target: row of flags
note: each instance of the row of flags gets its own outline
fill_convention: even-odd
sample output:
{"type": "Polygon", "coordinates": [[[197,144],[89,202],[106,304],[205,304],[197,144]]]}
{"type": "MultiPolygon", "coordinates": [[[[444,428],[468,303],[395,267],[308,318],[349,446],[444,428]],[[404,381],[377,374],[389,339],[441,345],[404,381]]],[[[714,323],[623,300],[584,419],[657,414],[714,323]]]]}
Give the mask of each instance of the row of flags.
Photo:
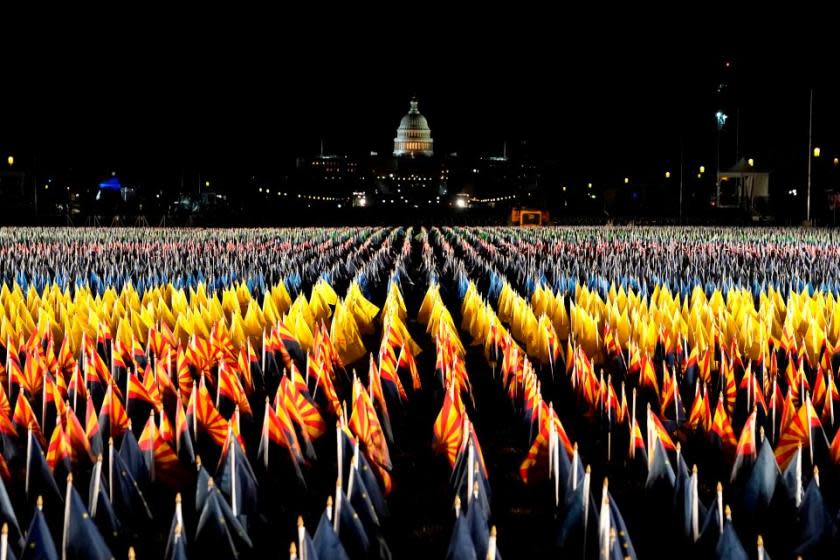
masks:
{"type": "MultiPolygon", "coordinates": [[[[380,310],[366,299],[358,282],[351,281],[345,298],[339,298],[325,279],[314,282],[309,298],[286,299],[284,282],[270,288],[260,309],[243,287],[210,296],[200,287],[185,301],[170,285],[139,295],[129,286],[112,299],[78,291],[75,296],[49,289],[49,297],[30,292],[28,305],[33,309],[48,309],[67,319],[78,311],[78,324],[99,324],[96,337],[89,337],[83,328],[76,353],[68,336],[55,357],[56,332],[45,320],[24,339],[25,326],[6,338],[3,372],[12,372],[0,382],[0,413],[3,449],[0,482],[15,481],[11,498],[0,503],[3,521],[14,529],[4,548],[4,559],[21,550],[25,539],[17,518],[28,519],[26,508],[15,505],[21,498],[33,508],[37,496],[47,512],[63,512],[63,474],[81,474],[83,485],[91,487],[84,514],[94,521],[106,558],[127,532],[152,524],[157,491],[175,492],[194,482],[196,492],[186,519],[179,499],[165,558],[183,558],[194,535],[197,550],[212,549],[215,542],[224,556],[236,557],[252,547],[248,532],[258,508],[258,473],[272,473],[286,465],[296,474],[299,486],[304,488],[306,466],[317,460],[314,443],[327,432],[326,419],[338,417],[352,453],[344,453],[346,465],[360,471],[355,493],[366,498],[390,489],[390,461],[373,442],[383,441],[371,435],[380,414],[366,398],[378,386],[377,401],[385,405],[384,391],[398,366],[420,384],[414,356],[419,350],[404,326],[405,308],[397,281],[390,284],[380,362],[364,392],[358,379],[348,388],[342,381],[346,376],[339,335],[350,329],[372,333],[380,310]],[[260,332],[237,337],[236,321],[250,313],[263,328],[260,332]],[[176,331],[192,311],[191,330],[183,341],[176,331]],[[173,330],[163,311],[165,307],[179,309],[173,330]],[[145,331],[139,316],[152,313],[152,325],[145,331]],[[335,325],[337,308],[348,310],[341,325],[335,325]],[[118,317],[114,337],[104,325],[118,317]],[[253,432],[259,434],[259,447],[247,444],[253,432]],[[278,459],[272,448],[281,447],[287,457],[278,459]],[[104,314],[91,321],[92,307],[104,314]],[[286,304],[280,315],[275,298],[286,304]],[[347,405],[354,406],[348,420],[347,405]]],[[[390,250],[369,255],[397,273],[401,266],[390,250]]],[[[97,557],[69,551],[66,542],[56,549],[72,558],[97,557]]],[[[7,302],[22,302],[20,289],[6,292],[7,302]]],[[[384,246],[403,234],[397,231],[381,240],[384,246]]],[[[370,278],[375,278],[375,267],[365,266],[370,278]]],[[[349,489],[344,492],[352,504],[356,499],[349,489]]],[[[383,557],[390,557],[383,542],[383,557]]]]}
{"type": "MultiPolygon", "coordinates": [[[[499,382],[514,404],[519,404],[525,425],[529,427],[531,442],[527,454],[520,467],[520,474],[524,482],[532,482],[534,477],[547,479],[553,488],[553,507],[559,520],[557,544],[573,556],[576,551],[585,558],[588,545],[590,556],[628,558],[635,558],[635,551],[622,516],[604,481],[602,492],[598,495],[591,486],[591,472],[588,467],[584,468],[577,445],[572,443],[552,403],[545,401],[542,396],[539,377],[525,350],[521,348],[489,303],[483,301],[474,282],[468,280],[461,302],[463,329],[484,346],[484,354],[493,369],[499,366],[499,382]]],[[[510,301],[511,307],[522,304],[510,301]]],[[[457,274],[465,274],[462,267],[457,274]]],[[[548,363],[553,367],[553,358],[548,363]]]]}
{"type": "MultiPolygon", "coordinates": [[[[757,369],[760,375],[755,374],[750,361],[742,359],[734,342],[730,347],[722,347],[716,338],[714,349],[710,349],[706,376],[715,373],[725,391],[721,392],[712,418],[707,392],[694,400],[688,427],[705,429],[724,449],[736,455],[732,475],[733,482],[743,466],[747,471],[755,460],[757,447],[756,425],[757,407],[762,406],[762,420],[771,416],[776,419],[776,404],[784,408],[782,421],[773,425],[780,433],[775,455],[782,468],[787,467],[793,459],[801,460],[802,447],[813,449],[811,445],[815,438],[825,440],[819,418],[806,391],[797,411],[790,396],[809,381],[804,371],[809,371],[821,385],[820,400],[832,408],[835,394],[833,387],[834,378],[830,357],[824,342],[818,353],[828,373],[810,368],[806,352],[791,355],[790,341],[777,353],[788,352],[788,369],[792,367],[797,374],[788,385],[788,399],[772,400],[769,411],[765,401],[763,380],[773,374],[774,390],[785,383],[775,384],[777,372],[766,372],[760,362],[757,369]],[[746,410],[752,409],[743,425],[740,438],[736,439],[730,420],[738,394],[748,400],[746,410]],[[742,374],[740,383],[736,387],[734,378],[737,372],[742,374]]],[[[606,384],[602,372],[600,378],[595,373],[594,362],[574,336],[577,330],[570,329],[566,361],[569,381],[587,410],[585,416],[607,418],[608,427],[625,418],[629,430],[630,456],[640,450],[654,472],[654,465],[665,465],[665,450],[676,451],[680,462],[679,443],[675,446],[669,429],[665,427],[656,412],[647,407],[647,446],[641,434],[636,416],[636,388],[633,389],[632,413],[628,415],[624,382],[621,386],[621,399],[617,399],[615,389],[607,377],[606,384]]],[[[635,376],[638,389],[652,392],[655,405],[660,405],[663,415],[670,409],[675,411],[674,422],[667,422],[670,426],[687,422],[680,401],[680,384],[690,369],[699,367],[696,348],[688,358],[675,352],[666,352],[661,339],[654,346],[657,356],[672,354],[668,360],[672,366],[663,365],[662,369],[655,368],[651,357],[638,351],[631,339],[630,344],[635,350],[626,360],[612,337],[607,323],[604,338],[612,363],[628,381],[635,376]],[[663,380],[661,393],[658,387],[658,378],[663,380]]],[[[516,321],[510,310],[522,307],[507,283],[503,283],[502,289],[498,291],[497,301],[500,311],[505,306],[507,321],[513,331],[516,321]]],[[[487,314],[488,305],[475,297],[471,285],[465,294],[464,307],[478,309],[487,314]]],[[[502,362],[503,370],[520,359],[515,348],[505,353],[502,362]]],[[[520,326],[517,338],[527,343],[536,336],[536,332],[522,333],[520,326]]],[[[486,329],[484,333],[489,346],[495,338],[498,326],[491,329],[486,329]]],[[[545,295],[534,292],[536,305],[545,303],[545,295]]],[[[674,482],[673,470],[669,463],[670,481],[674,482]]],[[[772,360],[777,359],[771,343],[772,360]]],[[[485,352],[490,360],[496,358],[493,354],[485,352]]],[[[608,436],[608,458],[610,453],[610,445],[608,436]]],[[[774,463],[773,467],[778,471],[780,467],[774,463]]],[[[756,479],[766,475],[757,473],[756,479]]],[[[768,442],[763,436],[760,441],[768,442]]]]}
{"type": "Polygon", "coordinates": [[[357,265],[370,257],[365,251],[382,243],[386,236],[405,231],[400,228],[215,229],[199,230],[95,228],[84,231],[73,229],[16,228],[5,233],[0,246],[0,283],[11,286],[16,283],[25,291],[32,288],[41,293],[54,285],[63,292],[89,288],[94,295],[104,295],[110,288],[119,292],[129,286],[141,293],[168,284],[177,290],[196,290],[203,285],[210,292],[216,293],[242,284],[252,293],[261,295],[280,282],[294,295],[323,276],[332,283],[340,283],[355,277],[357,265]],[[358,259],[345,260],[350,248],[360,253],[358,259]]]}
{"type": "MultiPolygon", "coordinates": [[[[768,516],[795,520],[795,550],[811,555],[832,541],[837,524],[822,488],[840,451],[835,418],[838,327],[837,293],[831,282],[830,248],[800,247],[790,238],[760,251],[724,236],[717,247],[701,237],[669,241],[653,231],[607,234],[480,229],[406,230],[400,228],[280,234],[275,241],[268,232],[220,235],[226,241],[146,242],[129,232],[109,249],[122,256],[109,272],[92,272],[102,239],[89,234],[63,263],[54,240],[31,251],[0,289],[0,433],[2,444],[0,511],[7,526],[6,557],[29,541],[51,553],[43,534],[50,533],[55,551],[114,550],[115,536],[152,522],[158,490],[180,491],[164,556],[177,559],[215,547],[223,557],[248,554],[265,476],[288,470],[301,489],[335,419],[339,480],[312,538],[300,520],[292,554],[299,558],[389,556],[381,526],[392,481],[393,411],[430,381],[418,372],[419,345],[411,338],[400,284],[413,281],[406,265],[414,258],[413,241],[420,243],[419,268],[430,284],[417,316],[435,347],[435,370],[444,398],[433,430],[436,446],[450,462],[455,519],[449,548],[454,557],[498,557],[491,520],[489,478],[470,414],[476,404],[467,364],[467,348],[479,346],[530,435],[520,474],[531,485],[544,478],[553,491],[558,541],[601,556],[634,556],[628,530],[605,478],[599,489],[562,422],[572,419],[578,439],[587,431],[604,437],[606,461],[641,471],[647,496],[667,502],[663,523],[683,524],[690,545],[712,549],[720,557],[737,557],[747,549],[767,557],[762,544],[746,547],[743,527],[768,516]],[[681,282],[668,272],[687,248],[702,253],[705,263],[731,251],[742,267],[715,284],[689,255],[692,278],[681,282]],[[711,501],[701,500],[699,469],[686,466],[699,451],[714,450],[727,471],[711,501]],[[740,278],[759,264],[801,263],[810,262],[815,278],[803,281],[786,277],[749,286],[740,278]],[[133,257],[162,267],[159,253],[173,257],[172,270],[124,273],[133,257]],[[62,532],[76,487],[81,508],[73,511],[91,521],[62,532]],[[451,282],[461,304],[457,326],[440,292],[451,282]],[[614,264],[618,274],[598,277],[585,272],[583,263],[614,264]],[[615,252],[650,255],[634,272],[615,252]],[[574,404],[543,398],[549,386],[574,395],[574,404]],[[185,281],[179,274],[191,251],[195,273],[185,281]],[[30,273],[40,257],[57,273],[30,273]],[[372,304],[386,284],[384,305],[372,304]],[[368,364],[356,375],[350,365],[368,364]]],[[[720,474],[701,461],[702,471],[720,474]]],[[[762,534],[774,546],[777,535],[762,534]]]]}
{"type": "MultiPolygon", "coordinates": [[[[648,297],[655,286],[665,287],[686,299],[699,285],[709,298],[717,288],[726,296],[731,287],[751,290],[757,302],[759,293],[772,286],[786,297],[791,291],[840,295],[839,271],[837,265],[837,233],[830,230],[789,233],[778,229],[765,229],[634,227],[607,228],[599,227],[541,228],[526,230],[511,228],[463,228],[442,228],[444,235],[464,238],[487,255],[499,252],[505,275],[523,294],[530,295],[539,283],[550,285],[555,292],[574,294],[576,286],[583,284],[605,297],[612,284],[648,297]]],[[[491,273],[486,279],[494,286],[494,277],[491,273]]],[[[488,293],[496,296],[492,288],[488,293]]]]}
{"type": "Polygon", "coordinates": [[[445,456],[451,468],[449,489],[454,496],[453,502],[455,519],[446,556],[450,560],[476,558],[495,560],[502,558],[496,546],[496,527],[491,524],[491,492],[488,472],[479,441],[463,399],[464,394],[472,395],[469,376],[465,367],[465,350],[449,311],[443,302],[438,285],[432,284],[426,293],[419,312],[419,321],[426,326],[427,332],[434,337],[436,349],[435,371],[444,391],[443,401],[433,426],[434,448],[445,456]]]}

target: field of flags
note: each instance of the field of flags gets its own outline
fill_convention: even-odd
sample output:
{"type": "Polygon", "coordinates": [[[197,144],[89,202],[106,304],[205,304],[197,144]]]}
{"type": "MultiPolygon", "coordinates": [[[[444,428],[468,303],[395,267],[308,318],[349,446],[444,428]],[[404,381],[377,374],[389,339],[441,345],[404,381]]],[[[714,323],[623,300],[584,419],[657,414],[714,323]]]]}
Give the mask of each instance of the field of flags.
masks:
{"type": "Polygon", "coordinates": [[[683,228],[400,228],[178,230],[174,229],[0,229],[0,559],[219,558],[377,559],[400,558],[484,559],[538,557],[581,558],[836,558],[840,537],[840,235],[822,230],[683,228]]]}

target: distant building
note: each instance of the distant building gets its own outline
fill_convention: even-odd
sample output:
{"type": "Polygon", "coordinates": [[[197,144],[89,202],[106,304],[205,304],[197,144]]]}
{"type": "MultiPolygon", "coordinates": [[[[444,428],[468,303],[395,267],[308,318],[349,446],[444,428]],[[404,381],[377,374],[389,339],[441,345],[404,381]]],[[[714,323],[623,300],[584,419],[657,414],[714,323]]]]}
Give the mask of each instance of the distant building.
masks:
{"type": "Polygon", "coordinates": [[[400,120],[393,143],[393,151],[389,154],[373,151],[367,156],[355,158],[345,155],[326,155],[322,148],[319,156],[298,158],[293,188],[304,196],[313,194],[330,197],[351,196],[355,206],[391,205],[432,206],[453,204],[458,201],[456,195],[465,195],[479,203],[502,203],[511,204],[523,196],[528,196],[541,187],[541,168],[529,157],[525,143],[514,147],[512,155],[504,148],[501,155],[465,159],[454,152],[448,155],[435,155],[434,142],[428,120],[420,113],[418,98],[411,98],[408,112],[400,120]]]}
{"type": "Polygon", "coordinates": [[[322,153],[314,158],[298,158],[296,163],[298,179],[307,189],[313,189],[319,192],[345,193],[358,189],[364,177],[362,167],[358,161],[345,155],[330,155],[322,153]]]}
{"type": "Polygon", "coordinates": [[[393,156],[398,157],[433,157],[433,141],[430,129],[426,119],[418,110],[418,102],[416,98],[411,99],[409,112],[401,119],[394,142],[393,156]]]}
{"type": "Polygon", "coordinates": [[[427,120],[419,111],[417,98],[411,98],[409,112],[401,119],[394,142],[393,158],[372,158],[370,163],[373,184],[382,197],[381,201],[391,201],[416,204],[439,204],[441,196],[446,195],[449,170],[445,162],[434,156],[433,140],[427,120]]]}

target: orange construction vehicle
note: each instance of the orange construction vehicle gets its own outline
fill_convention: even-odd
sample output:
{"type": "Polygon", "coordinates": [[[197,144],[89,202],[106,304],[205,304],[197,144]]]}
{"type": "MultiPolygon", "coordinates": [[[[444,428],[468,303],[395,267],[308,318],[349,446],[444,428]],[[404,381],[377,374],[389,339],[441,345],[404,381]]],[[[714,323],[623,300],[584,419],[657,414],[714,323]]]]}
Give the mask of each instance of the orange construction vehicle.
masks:
{"type": "Polygon", "coordinates": [[[543,210],[519,208],[515,208],[511,210],[509,225],[524,227],[533,227],[547,225],[549,224],[549,215],[548,211],[543,210]]]}

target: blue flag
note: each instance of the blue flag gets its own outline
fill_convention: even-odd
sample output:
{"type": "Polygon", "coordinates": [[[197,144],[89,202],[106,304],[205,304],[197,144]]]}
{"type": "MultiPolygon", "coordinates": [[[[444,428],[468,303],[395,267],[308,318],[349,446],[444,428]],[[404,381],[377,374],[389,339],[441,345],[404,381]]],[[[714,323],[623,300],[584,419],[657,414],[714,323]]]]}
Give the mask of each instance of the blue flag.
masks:
{"type": "Polygon", "coordinates": [[[78,493],[69,481],[68,484],[69,503],[66,505],[64,527],[64,548],[67,552],[67,557],[77,560],[113,560],[113,555],[89,515],[78,493]]]}
{"type": "Polygon", "coordinates": [[[40,503],[32,519],[21,554],[21,560],[58,560],[59,556],[45,518],[40,503]]]}
{"type": "Polygon", "coordinates": [[[325,512],[321,517],[313,541],[319,559],[344,560],[350,560],[341,542],[335,533],[332,523],[327,516],[325,512]]]}

